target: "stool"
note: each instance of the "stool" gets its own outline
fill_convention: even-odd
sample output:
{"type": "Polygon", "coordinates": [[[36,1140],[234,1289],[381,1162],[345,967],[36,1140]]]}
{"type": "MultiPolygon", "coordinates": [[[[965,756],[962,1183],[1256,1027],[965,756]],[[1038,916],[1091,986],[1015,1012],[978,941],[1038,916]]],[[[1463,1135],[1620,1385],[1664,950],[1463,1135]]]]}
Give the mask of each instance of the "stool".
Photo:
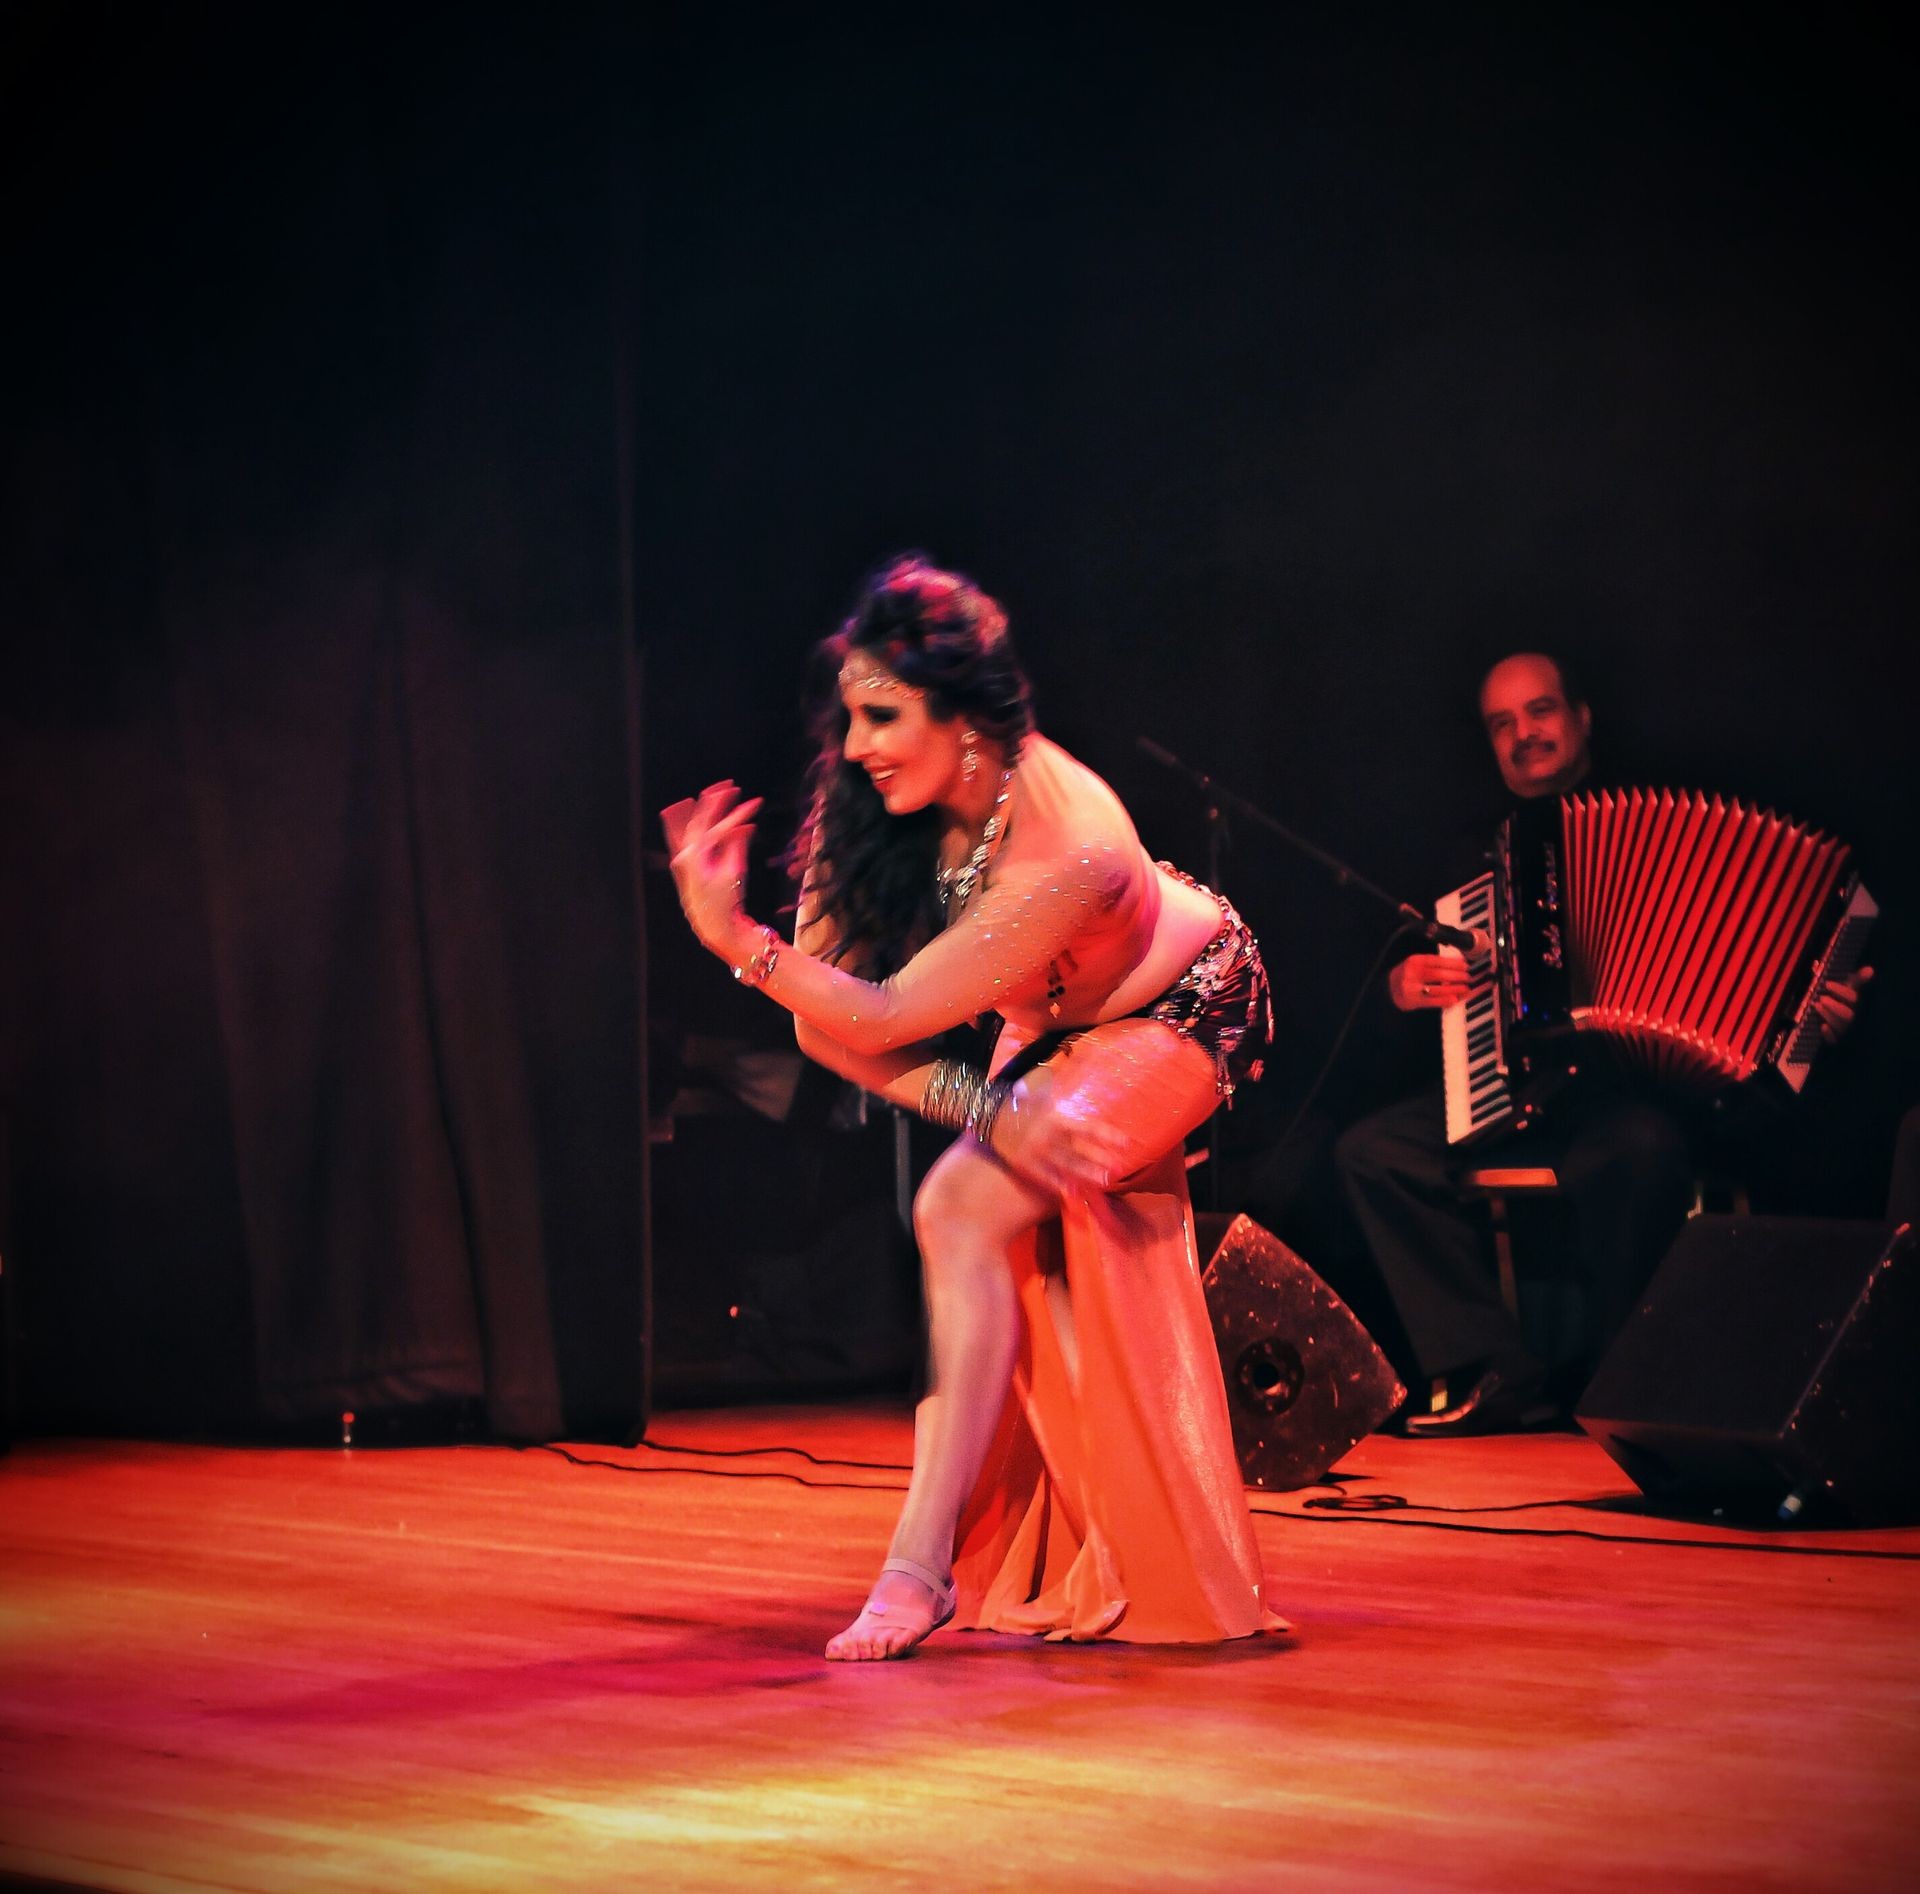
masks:
{"type": "MultiPolygon", "coordinates": [[[[1508,1211],[1508,1199],[1517,1196],[1551,1197],[1559,1194],[1559,1181],[1553,1168],[1543,1167],[1487,1167],[1466,1171],[1457,1179],[1460,1189],[1483,1196],[1489,1208],[1502,1300],[1509,1314],[1518,1319],[1519,1311],[1508,1211]]],[[[1738,1215],[1751,1214],[1749,1195],[1743,1183],[1735,1179],[1705,1172],[1696,1174],[1692,1198],[1687,1214],[1689,1220],[1712,1209],[1738,1215]]]]}
{"type": "MultiPolygon", "coordinates": [[[[1519,1325],[1522,1319],[1508,1207],[1514,1198],[1554,1198],[1561,1194],[1560,1180],[1552,1167],[1489,1167],[1466,1170],[1455,1180],[1462,1192],[1483,1198],[1489,1210],[1501,1298],[1510,1317],[1519,1325]]],[[[1688,1219],[1714,1208],[1745,1216],[1750,1213],[1748,1194],[1742,1182],[1714,1173],[1696,1173],[1688,1219]]],[[[1570,1333],[1564,1299],[1535,1305],[1533,1327],[1539,1332],[1528,1339],[1550,1357],[1566,1347],[1570,1333]]],[[[1580,1319],[1576,1314],[1572,1330],[1577,1336],[1580,1319]]]]}
{"type": "Polygon", "coordinates": [[[1512,1196],[1557,1196],[1561,1185],[1553,1168],[1543,1167],[1488,1167],[1466,1171],[1458,1178],[1460,1189],[1483,1196],[1489,1208],[1501,1296],[1509,1316],[1519,1320],[1519,1304],[1507,1203],[1512,1196]]]}

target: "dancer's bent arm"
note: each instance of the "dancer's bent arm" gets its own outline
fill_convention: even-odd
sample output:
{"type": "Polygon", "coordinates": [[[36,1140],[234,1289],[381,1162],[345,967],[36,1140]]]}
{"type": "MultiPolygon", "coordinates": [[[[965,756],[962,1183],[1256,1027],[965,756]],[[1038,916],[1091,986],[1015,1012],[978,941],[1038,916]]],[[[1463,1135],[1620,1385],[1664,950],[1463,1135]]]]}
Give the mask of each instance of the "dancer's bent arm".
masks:
{"type": "MultiPolygon", "coordinates": [[[[709,949],[741,969],[758,962],[760,989],[794,1015],[800,1049],[833,1071],[907,1109],[921,1111],[937,1059],[934,1035],[996,1008],[997,997],[1027,982],[1060,950],[1114,880],[1114,864],[1093,849],[1039,881],[1029,869],[985,895],[974,914],[927,945],[890,982],[866,982],[806,950],[832,951],[829,925],[804,901],[796,946],[775,951],[770,978],[766,969],[766,931],[747,918],[739,903],[757,800],[739,803],[729,783],[663,812],[679,894],[695,933],[709,949]],[[861,1031],[861,1010],[887,1023],[879,1034],[861,1031]]],[[[1124,1143],[1109,1127],[1052,1107],[1053,1077],[1042,1067],[1013,1084],[992,1128],[990,1150],[1025,1179],[1055,1195],[1103,1189],[1123,1170],[1124,1143]]]]}
{"type": "MultiPolygon", "coordinates": [[[[1102,1123],[1087,1124],[1084,1114],[1057,1101],[1054,1074],[1042,1065],[1011,1086],[1006,1103],[993,1124],[989,1151],[1022,1179],[1056,1197],[1102,1189],[1129,1167],[1127,1146],[1118,1131],[1102,1123]]],[[[933,1042],[881,1053],[856,1053],[825,1032],[795,1016],[796,1044],[805,1055],[842,1077],[902,1108],[919,1113],[940,1054],[933,1042]]],[[[823,961],[830,956],[838,940],[831,919],[817,909],[809,892],[803,892],[795,930],[795,947],[823,961]]]]}
{"type": "MultiPolygon", "coordinates": [[[[1003,859],[995,881],[954,925],[937,935],[887,980],[871,982],[797,949],[778,953],[770,974],[756,982],[778,1004],[850,1051],[868,1055],[913,1046],[1003,1005],[1034,982],[1088,924],[1123,895],[1132,866],[1123,847],[1097,840],[1060,855],[1003,859]]],[[[673,847],[673,871],[687,918],[705,947],[739,969],[762,954],[764,930],[746,915],[738,899],[758,798],[740,802],[733,784],[718,784],[663,813],[673,847]]]]}

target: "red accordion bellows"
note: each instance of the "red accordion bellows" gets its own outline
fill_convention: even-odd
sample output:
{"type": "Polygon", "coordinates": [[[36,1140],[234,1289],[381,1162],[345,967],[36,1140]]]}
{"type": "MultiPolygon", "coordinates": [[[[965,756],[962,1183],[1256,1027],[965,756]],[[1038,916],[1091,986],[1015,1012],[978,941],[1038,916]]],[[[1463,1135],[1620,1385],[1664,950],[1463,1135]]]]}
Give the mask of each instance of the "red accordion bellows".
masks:
{"type": "Polygon", "coordinates": [[[1790,981],[1808,953],[1817,919],[1845,870],[1849,850],[1835,839],[1739,802],[1690,793],[1632,790],[1571,795],[1562,804],[1569,904],[1568,948],[1575,1023],[1604,1032],[1624,1054],[1664,1079],[1713,1085],[1744,1080],[1755,1072],[1790,981]]]}

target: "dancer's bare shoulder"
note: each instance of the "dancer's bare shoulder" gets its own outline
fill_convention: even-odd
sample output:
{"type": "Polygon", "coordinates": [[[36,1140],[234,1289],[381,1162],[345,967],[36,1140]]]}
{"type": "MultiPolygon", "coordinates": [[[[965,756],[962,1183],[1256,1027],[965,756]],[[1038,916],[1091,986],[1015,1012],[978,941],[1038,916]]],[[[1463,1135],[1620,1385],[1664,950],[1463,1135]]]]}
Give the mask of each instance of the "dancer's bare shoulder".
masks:
{"type": "Polygon", "coordinates": [[[1143,879],[1148,867],[1129,813],[1104,779],[1057,744],[1035,732],[1021,751],[1015,819],[1009,829],[1008,851],[1018,849],[1028,859],[1054,858],[1094,872],[1101,880],[1122,884],[1143,879]]]}

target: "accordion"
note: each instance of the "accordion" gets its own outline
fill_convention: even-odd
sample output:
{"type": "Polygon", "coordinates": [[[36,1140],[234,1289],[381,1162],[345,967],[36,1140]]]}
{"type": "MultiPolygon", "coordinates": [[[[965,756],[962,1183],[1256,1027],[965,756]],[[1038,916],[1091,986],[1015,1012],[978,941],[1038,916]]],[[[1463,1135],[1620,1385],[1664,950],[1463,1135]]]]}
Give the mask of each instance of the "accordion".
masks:
{"type": "Polygon", "coordinates": [[[1734,800],[1664,791],[1587,792],[1521,808],[1500,825],[1491,870],[1436,903],[1439,920],[1474,933],[1467,1000],[1443,1009],[1441,1021],[1448,1142],[1461,1145],[1530,1123],[1598,1036],[1614,1063],[1695,1091],[1739,1084],[1768,1069],[1799,1091],[1822,1039],[1812,1000],[1828,978],[1844,978],[1857,967],[1877,905],[1848,868],[1849,850],[1830,836],[1734,800]]]}

